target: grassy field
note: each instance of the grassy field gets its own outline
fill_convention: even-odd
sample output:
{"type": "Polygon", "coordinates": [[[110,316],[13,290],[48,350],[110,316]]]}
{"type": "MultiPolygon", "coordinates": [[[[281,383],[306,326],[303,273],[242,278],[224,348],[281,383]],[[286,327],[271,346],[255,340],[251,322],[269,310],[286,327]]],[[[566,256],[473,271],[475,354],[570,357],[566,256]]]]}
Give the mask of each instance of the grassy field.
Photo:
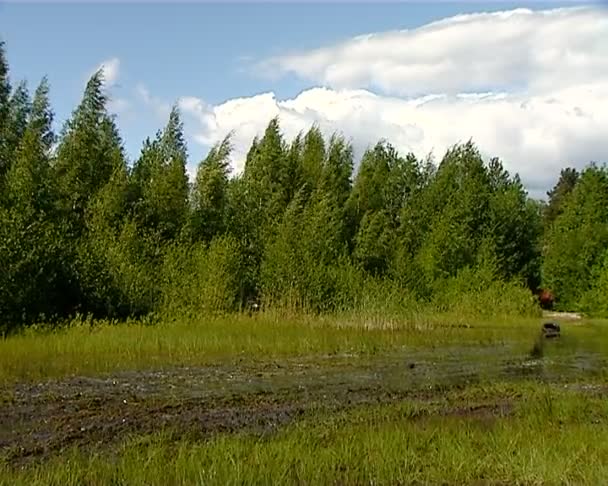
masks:
{"type": "Polygon", "coordinates": [[[0,484],[572,484],[600,484],[608,474],[608,327],[604,320],[562,322],[562,336],[557,340],[539,341],[540,319],[476,320],[453,316],[415,317],[389,320],[377,316],[289,318],[261,314],[254,317],[236,316],[144,326],[139,324],[77,323],[58,332],[32,331],[0,341],[0,484]]]}
{"type": "MultiPolygon", "coordinates": [[[[423,316],[389,320],[379,316],[308,317],[286,318],[270,315],[259,315],[254,318],[235,316],[205,319],[198,321],[185,320],[151,326],[134,323],[123,325],[85,321],[76,322],[63,330],[46,332],[42,329],[34,329],[0,341],[0,382],[32,380],[73,375],[104,373],[128,369],[171,368],[177,366],[199,366],[226,360],[277,359],[281,357],[336,354],[374,355],[396,350],[433,350],[452,346],[473,347],[488,345],[505,345],[530,348],[538,333],[540,320],[536,319],[497,319],[489,322],[447,315],[423,316]]],[[[597,325],[578,328],[571,334],[572,338],[584,340],[590,346],[604,338],[597,325]]]]}

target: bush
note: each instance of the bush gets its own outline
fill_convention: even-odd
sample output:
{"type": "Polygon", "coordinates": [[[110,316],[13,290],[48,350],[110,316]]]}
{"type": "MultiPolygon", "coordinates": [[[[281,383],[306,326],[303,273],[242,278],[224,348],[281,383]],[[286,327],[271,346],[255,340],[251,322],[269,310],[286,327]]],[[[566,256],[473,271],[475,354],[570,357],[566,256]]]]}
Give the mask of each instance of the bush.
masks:
{"type": "Polygon", "coordinates": [[[233,238],[225,236],[214,238],[208,247],[201,243],[186,245],[182,243],[174,245],[167,251],[161,273],[161,301],[159,307],[160,314],[168,318],[172,318],[222,313],[237,309],[239,290],[239,280],[240,258],[239,246],[233,238]]]}
{"type": "Polygon", "coordinates": [[[110,233],[94,232],[81,242],[78,247],[76,266],[78,277],[83,292],[85,312],[91,311],[98,316],[117,317],[124,318],[129,316],[138,317],[150,313],[154,308],[158,295],[158,287],[155,277],[155,265],[148,256],[151,252],[152,243],[139,236],[134,224],[128,223],[116,237],[110,233]]]}
{"type": "Polygon", "coordinates": [[[603,256],[599,259],[599,263],[592,268],[591,275],[591,288],[582,296],[579,308],[578,310],[601,317],[608,317],[608,249],[604,251],[603,256]]]}
{"type": "Polygon", "coordinates": [[[507,315],[514,316],[538,316],[541,312],[537,302],[530,291],[521,283],[515,280],[509,281],[496,277],[493,271],[485,266],[479,267],[467,267],[458,272],[456,276],[441,280],[436,282],[431,304],[434,311],[484,317],[489,316],[507,315]]]}

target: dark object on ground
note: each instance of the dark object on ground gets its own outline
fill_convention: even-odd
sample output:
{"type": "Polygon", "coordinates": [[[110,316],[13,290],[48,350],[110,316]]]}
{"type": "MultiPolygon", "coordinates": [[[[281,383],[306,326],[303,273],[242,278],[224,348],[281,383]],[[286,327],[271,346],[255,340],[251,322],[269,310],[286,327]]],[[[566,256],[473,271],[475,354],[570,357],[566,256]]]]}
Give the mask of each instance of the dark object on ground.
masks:
{"type": "Polygon", "coordinates": [[[552,310],[554,302],[555,299],[553,294],[550,290],[546,289],[540,289],[536,292],[539,300],[540,306],[543,310],[552,310]]]}
{"type": "Polygon", "coordinates": [[[560,326],[556,322],[550,321],[543,324],[542,329],[543,335],[547,338],[559,337],[560,335],[560,326]]]}
{"type": "Polygon", "coordinates": [[[408,367],[410,368],[408,369],[414,369],[415,367],[415,363],[409,363],[408,367]]]}

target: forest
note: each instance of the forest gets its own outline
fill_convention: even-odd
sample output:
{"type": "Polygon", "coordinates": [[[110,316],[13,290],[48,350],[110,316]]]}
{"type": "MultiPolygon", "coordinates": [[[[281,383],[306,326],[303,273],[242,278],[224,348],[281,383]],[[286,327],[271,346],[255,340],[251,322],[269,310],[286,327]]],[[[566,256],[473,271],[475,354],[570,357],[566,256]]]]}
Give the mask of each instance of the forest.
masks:
{"type": "Polygon", "coordinates": [[[54,132],[49,82],[44,78],[31,94],[27,82],[11,80],[5,46],[0,42],[0,333],[7,333],[38,322],[57,323],[78,315],[119,320],[130,318],[152,321],[159,316],[203,315],[264,309],[317,314],[372,308],[395,312],[411,309],[516,314],[533,313],[539,307],[535,294],[539,288],[551,289],[557,309],[604,315],[608,313],[608,174],[607,166],[591,161],[581,170],[565,166],[545,200],[531,199],[518,175],[507,172],[499,158],[483,159],[473,140],[453,145],[439,160],[423,154],[401,154],[385,139],[368,148],[359,162],[346,135],[324,136],[317,125],[288,142],[282,133],[278,117],[270,120],[262,136],[252,141],[242,174],[230,174],[231,135],[210,149],[191,182],[186,171],[188,155],[179,109],[174,106],[164,127],[143,142],[138,159],[128,161],[115,118],[109,112],[102,70],[90,77],[80,102],[58,134],[54,132]]]}

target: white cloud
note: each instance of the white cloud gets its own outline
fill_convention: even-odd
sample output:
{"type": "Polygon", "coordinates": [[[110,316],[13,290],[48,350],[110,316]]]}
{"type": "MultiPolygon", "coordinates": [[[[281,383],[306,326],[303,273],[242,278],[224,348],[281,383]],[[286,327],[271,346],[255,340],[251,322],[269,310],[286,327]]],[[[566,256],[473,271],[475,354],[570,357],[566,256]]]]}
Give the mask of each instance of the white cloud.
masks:
{"type": "Polygon", "coordinates": [[[532,194],[541,197],[550,188],[565,165],[585,166],[590,160],[608,162],[608,12],[599,8],[586,7],[541,11],[521,9],[505,12],[461,15],[429,24],[410,31],[388,32],[356,37],[339,44],[273,58],[262,62],[257,67],[278,77],[292,72],[327,87],[307,89],[292,99],[278,100],[272,92],[230,100],[214,107],[193,96],[180,99],[181,110],[195,122],[187,125],[197,142],[207,146],[220,140],[228,133],[234,131],[234,168],[240,172],[253,136],[261,135],[270,118],[278,115],[283,130],[288,140],[316,122],[327,136],[337,130],[353,141],[356,155],[360,156],[366,147],[385,137],[402,152],[412,151],[421,158],[432,151],[438,158],[452,145],[472,138],[485,156],[499,156],[510,171],[519,173],[532,194]]]}
{"type": "MultiPolygon", "coordinates": [[[[241,170],[253,137],[262,134],[269,120],[277,114],[287,140],[316,122],[327,137],[336,130],[353,141],[357,159],[366,148],[384,137],[403,153],[411,151],[421,158],[432,152],[439,159],[452,144],[473,139],[485,157],[499,156],[510,171],[519,173],[533,196],[541,196],[555,183],[561,168],[567,165],[582,167],[591,161],[608,162],[608,14],[597,8],[576,8],[537,12],[521,9],[502,13],[464,15],[436,22],[411,31],[382,33],[356,38],[335,46],[322,47],[313,51],[277,57],[262,64],[281,73],[292,72],[328,86],[307,89],[291,99],[279,99],[271,92],[235,99],[213,106],[196,97],[182,97],[178,103],[185,116],[187,130],[198,143],[208,146],[219,141],[229,132],[234,132],[233,165],[237,172],[241,170]]],[[[140,97],[154,104],[149,93],[143,90],[140,97]]]]}
{"type": "Polygon", "coordinates": [[[120,75],[120,70],[121,62],[119,58],[113,57],[102,62],[94,69],[88,73],[87,80],[97,71],[102,70],[105,90],[108,97],[108,109],[111,113],[118,114],[125,118],[133,116],[132,109],[132,105],[131,101],[123,97],[114,95],[115,91],[120,88],[118,82],[120,75]]]}
{"type": "Polygon", "coordinates": [[[567,164],[582,166],[592,160],[605,160],[608,153],[608,139],[605,135],[608,124],[608,84],[603,82],[555,91],[549,94],[529,97],[518,95],[453,96],[425,97],[408,100],[378,95],[362,90],[335,90],[316,88],[305,91],[293,99],[278,101],[272,93],[233,100],[212,108],[194,97],[180,103],[182,111],[195,117],[199,122],[196,141],[208,145],[218,141],[231,131],[235,131],[234,167],[238,172],[242,169],[245,156],[254,136],[261,135],[270,118],[278,115],[285,135],[290,139],[316,122],[327,136],[338,130],[355,143],[355,152],[359,157],[366,147],[385,137],[403,153],[411,151],[421,158],[432,151],[439,158],[450,145],[471,138],[486,156],[499,156],[510,171],[519,173],[532,191],[544,191],[553,183],[561,167],[567,164]]]}
{"type": "Polygon", "coordinates": [[[501,12],[460,15],[428,24],[417,29],[370,34],[356,37],[337,44],[275,57],[260,62],[256,67],[261,72],[274,77],[292,73],[316,83],[335,88],[368,88],[382,93],[412,96],[431,93],[450,93],[488,91],[516,90],[536,93],[559,86],[567,87],[608,75],[608,12],[600,7],[575,7],[573,8],[536,11],[523,9],[501,12]]]}
{"type": "Polygon", "coordinates": [[[115,57],[110,59],[106,60],[99,64],[95,71],[103,68],[103,75],[105,86],[109,88],[115,86],[120,74],[120,59],[115,57]]]}
{"type": "Polygon", "coordinates": [[[132,106],[129,100],[122,98],[111,98],[108,102],[108,109],[111,113],[120,114],[124,114],[130,111],[132,106]]]}
{"type": "Polygon", "coordinates": [[[165,122],[171,110],[171,105],[159,98],[152,95],[149,90],[145,85],[140,83],[135,88],[135,93],[137,97],[147,108],[151,108],[157,118],[165,122]]]}

